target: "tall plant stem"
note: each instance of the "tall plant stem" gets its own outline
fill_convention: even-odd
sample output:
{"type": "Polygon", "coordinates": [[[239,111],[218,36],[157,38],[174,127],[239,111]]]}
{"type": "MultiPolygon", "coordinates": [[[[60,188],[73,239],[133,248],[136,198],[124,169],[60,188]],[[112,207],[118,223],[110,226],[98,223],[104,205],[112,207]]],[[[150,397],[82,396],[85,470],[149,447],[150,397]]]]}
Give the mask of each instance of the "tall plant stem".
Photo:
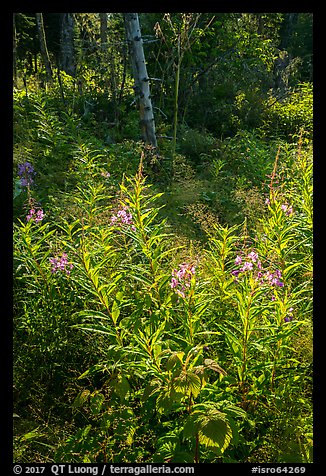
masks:
{"type": "Polygon", "coordinates": [[[158,306],[161,307],[161,300],[157,282],[156,280],[157,276],[157,271],[156,273],[153,257],[153,253],[151,248],[149,242],[148,236],[144,226],[141,214],[141,197],[143,176],[142,173],[143,168],[144,152],[142,152],[138,172],[136,177],[135,188],[135,205],[136,211],[137,221],[139,225],[141,239],[143,243],[149,263],[150,270],[153,278],[153,285],[156,295],[158,302],[158,306]]]}
{"type": "Polygon", "coordinates": [[[250,299],[248,304],[247,307],[244,319],[244,328],[243,341],[242,358],[242,362],[240,378],[240,388],[243,388],[246,381],[247,359],[248,337],[250,324],[249,320],[251,303],[252,302],[252,298],[250,295],[250,299]]]}
{"type": "Polygon", "coordinates": [[[82,227],[81,248],[81,252],[80,256],[81,260],[84,270],[96,293],[100,302],[105,309],[107,314],[110,318],[114,328],[116,334],[116,338],[118,343],[122,348],[123,345],[123,339],[121,338],[119,329],[117,324],[113,318],[112,313],[103,292],[94,278],[91,271],[90,263],[87,262],[87,251],[85,241],[83,221],[82,222],[82,227]]]}
{"type": "Polygon", "coordinates": [[[276,374],[277,361],[279,357],[281,345],[281,340],[280,338],[277,342],[277,346],[274,355],[274,359],[272,372],[271,377],[271,383],[270,381],[271,387],[271,392],[273,392],[274,391],[276,374]]]}
{"type": "Polygon", "coordinates": [[[44,63],[46,71],[46,78],[48,82],[52,81],[52,70],[48,51],[46,41],[43,19],[43,14],[41,13],[35,13],[36,21],[37,25],[40,44],[40,48],[42,59],[44,63]]]}
{"type": "Polygon", "coordinates": [[[191,308],[192,297],[190,297],[188,302],[184,304],[186,304],[187,323],[188,327],[187,331],[189,332],[189,343],[192,347],[194,344],[194,335],[193,320],[193,316],[191,308]]]}
{"type": "Polygon", "coordinates": [[[198,433],[196,433],[196,437],[195,450],[195,458],[194,456],[195,463],[199,463],[199,437],[198,433]]]}
{"type": "Polygon", "coordinates": [[[280,147],[279,145],[278,150],[275,158],[273,170],[270,181],[269,188],[271,193],[271,197],[273,201],[275,198],[275,194],[273,186],[274,186],[274,181],[276,174],[278,163],[279,156],[280,152],[280,147]]]}
{"type": "MultiPolygon", "coordinates": [[[[32,248],[30,244],[27,244],[27,249],[29,253],[32,258],[37,269],[45,284],[47,292],[47,296],[46,294],[44,298],[48,298],[48,296],[51,296],[51,292],[48,281],[42,268],[36,257],[32,248]]],[[[36,280],[38,283],[38,279],[36,276],[36,280]]],[[[59,290],[59,294],[61,294],[59,290]]],[[[47,299],[45,299],[46,302],[47,299]]]]}

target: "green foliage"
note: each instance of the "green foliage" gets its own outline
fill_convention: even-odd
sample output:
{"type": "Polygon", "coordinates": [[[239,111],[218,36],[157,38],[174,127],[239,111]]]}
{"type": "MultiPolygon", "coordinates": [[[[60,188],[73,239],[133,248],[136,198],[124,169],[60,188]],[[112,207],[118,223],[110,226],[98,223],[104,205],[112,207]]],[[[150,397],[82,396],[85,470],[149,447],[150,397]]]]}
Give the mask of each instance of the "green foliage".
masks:
{"type": "Polygon", "coordinates": [[[204,445],[209,448],[214,450],[217,454],[222,455],[223,453],[229,445],[232,439],[232,429],[227,419],[227,415],[221,412],[208,402],[204,404],[194,406],[193,411],[187,420],[184,429],[184,436],[189,437],[198,435],[198,439],[199,443],[204,445]]]}
{"type": "MultiPolygon", "coordinates": [[[[281,206],[299,188],[306,201],[298,202],[296,212],[304,205],[306,217],[311,217],[307,199],[310,194],[311,170],[307,165],[308,155],[300,148],[296,182],[289,182],[289,189],[275,189],[277,162],[274,168],[268,213],[262,220],[261,234],[252,244],[264,261],[263,266],[273,271],[273,264],[281,267],[286,286],[278,291],[274,289],[274,302],[268,285],[262,286],[249,274],[237,283],[231,273],[236,252],[249,252],[252,248],[242,245],[248,238],[245,228],[216,225],[210,235],[211,249],[207,256],[206,276],[198,271],[191,281],[188,294],[176,296],[170,286],[172,254],[178,252],[165,229],[165,221],[158,222],[159,210],[155,203],[163,194],[152,194],[146,185],[141,161],[135,178],[125,178],[118,191],[111,185],[111,195],[107,194],[105,180],[96,183],[94,179],[99,173],[102,155],[82,146],[79,153],[88,160],[80,161],[80,177],[89,179],[87,187],[77,186],[74,199],[75,205],[58,224],[57,230],[49,228],[49,223],[18,222],[15,229],[17,279],[38,297],[37,312],[31,321],[27,302],[17,329],[18,334],[26,328],[33,338],[29,344],[52,357],[58,352],[68,352],[67,343],[77,346],[83,332],[97,336],[88,342],[96,361],[79,378],[90,382],[74,398],[76,433],[60,443],[55,453],[62,460],[68,460],[73,452],[75,461],[92,462],[110,459],[117,462],[128,461],[127,450],[133,444],[136,461],[150,460],[154,450],[149,442],[152,425],[159,429],[156,439],[166,443],[155,452],[155,458],[180,462],[232,457],[237,446],[246,444],[239,436],[238,419],[247,418],[237,404],[255,413],[258,400],[269,402],[275,393],[282,399],[288,390],[281,383],[296,378],[297,363],[292,342],[306,321],[304,301],[311,291],[308,280],[299,282],[297,270],[310,265],[301,243],[296,239],[306,227],[305,223],[287,215],[281,206]],[[71,276],[51,275],[48,260],[52,250],[60,244],[74,260],[71,276]],[[108,223],[120,208],[130,211],[132,222],[108,227],[108,223]],[[89,424],[82,428],[78,422],[79,414],[86,411],[89,424]],[[293,307],[301,319],[284,322],[293,307]],[[168,421],[173,425],[165,437],[163,421],[168,421]],[[91,388],[99,377],[102,383],[98,389],[91,388]],[[65,319],[57,319],[61,309],[65,309],[65,319]],[[215,350],[208,358],[205,353],[212,345],[215,350]],[[209,293],[206,280],[210,275],[209,293]],[[28,283],[33,275],[33,287],[28,283]],[[129,416],[121,413],[124,407],[129,416]],[[173,424],[177,415],[178,427],[173,424]],[[302,262],[297,261],[302,252],[302,262]]],[[[45,360],[43,372],[50,364],[45,360]]]]}
{"type": "MultiPolygon", "coordinates": [[[[97,14],[76,14],[76,43],[79,67],[76,79],[54,69],[53,83],[43,86],[41,70],[36,74],[18,64],[18,80],[14,95],[14,398],[14,457],[16,462],[108,462],[119,463],[312,462],[312,296],[313,248],[311,83],[296,84],[301,69],[291,76],[292,93],[283,99],[270,96],[276,47],[282,35],[283,14],[162,14],[141,14],[150,75],[163,79],[153,87],[153,97],[164,118],[156,128],[169,136],[174,112],[175,61],[179,61],[180,80],[177,151],[171,160],[171,145],[163,136],[158,152],[138,141],[138,112],[133,106],[131,75],[127,66],[121,14],[108,14],[108,42],[105,48],[97,46],[99,21],[97,14]],[[34,167],[33,184],[24,185],[20,170],[27,161],[34,167]],[[182,43],[182,62],[178,53],[178,37],[182,43]]],[[[288,50],[297,55],[303,47],[298,32],[309,38],[309,16],[300,16],[288,50]]],[[[29,51],[30,29],[35,27],[31,16],[18,14],[21,52],[29,51]]],[[[307,63],[303,75],[309,75],[307,63]]]]}
{"type": "Polygon", "coordinates": [[[276,100],[272,97],[267,104],[264,121],[262,127],[262,131],[269,134],[289,140],[294,136],[298,136],[303,129],[306,138],[312,139],[313,121],[313,88],[312,83],[301,83],[282,100],[276,100]]]}
{"type": "Polygon", "coordinates": [[[202,155],[210,151],[216,147],[216,140],[211,134],[189,129],[184,128],[182,132],[182,138],[180,141],[180,151],[186,158],[191,160],[195,164],[199,164],[202,160],[202,155]]]}

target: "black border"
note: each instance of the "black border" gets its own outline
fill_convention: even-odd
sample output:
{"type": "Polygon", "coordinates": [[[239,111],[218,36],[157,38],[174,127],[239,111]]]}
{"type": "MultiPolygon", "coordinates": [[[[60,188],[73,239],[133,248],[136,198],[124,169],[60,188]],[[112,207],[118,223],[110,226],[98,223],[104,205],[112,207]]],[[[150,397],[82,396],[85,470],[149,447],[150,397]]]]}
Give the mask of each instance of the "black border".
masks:
{"type": "MultiPolygon", "coordinates": [[[[322,325],[325,319],[325,312],[321,306],[323,267],[320,253],[323,243],[323,232],[321,228],[323,221],[323,196],[320,192],[324,186],[323,162],[326,161],[321,139],[323,132],[322,115],[323,67],[325,52],[323,45],[324,34],[322,30],[324,19],[321,8],[315,9],[309,4],[300,5],[296,2],[279,5],[272,3],[271,5],[261,4],[252,5],[233,2],[225,4],[228,8],[223,11],[223,4],[206,3],[201,2],[197,4],[173,2],[165,2],[160,4],[156,2],[155,6],[140,4],[141,13],[171,11],[179,12],[183,11],[202,12],[215,10],[228,12],[237,11],[254,11],[285,12],[291,11],[310,12],[314,15],[314,216],[314,384],[313,400],[314,408],[314,464],[270,464],[228,463],[224,470],[216,464],[203,464],[195,465],[195,475],[199,470],[224,475],[234,471],[238,474],[251,474],[251,468],[255,466],[267,467],[302,466],[307,468],[306,474],[322,475],[323,451],[323,439],[322,411],[325,405],[323,395],[323,357],[322,350],[324,336],[322,325]],[[160,7],[157,11],[154,7],[160,7]]],[[[2,200],[1,233],[2,245],[0,253],[2,301],[1,344],[0,348],[3,352],[1,363],[4,378],[1,391],[2,397],[2,415],[0,427],[2,431],[0,467],[1,474],[12,474],[13,447],[12,414],[13,407],[12,396],[12,348],[12,324],[13,306],[12,302],[13,272],[12,258],[13,254],[12,228],[12,158],[13,144],[12,121],[12,14],[17,11],[28,11],[29,4],[25,2],[12,2],[10,10],[3,6],[0,32],[1,38],[1,61],[2,65],[0,77],[1,85],[1,135],[3,139],[2,155],[2,183],[0,190],[3,195],[2,200]],[[8,471],[2,469],[4,463],[8,467],[8,471]]],[[[69,5],[71,10],[88,11],[90,5],[77,3],[69,5]]],[[[122,2],[123,11],[128,11],[138,5],[130,2],[122,2]]],[[[98,11],[102,11],[105,4],[92,1],[92,11],[98,5],[98,11]]],[[[114,5],[106,4],[110,11],[114,11],[114,5]]],[[[51,467],[50,463],[33,465],[51,467]]],[[[42,474],[53,474],[48,469],[42,474]]],[[[130,463],[126,466],[141,466],[130,463]]],[[[103,466],[94,464],[89,466],[103,466]]],[[[24,464],[23,467],[32,466],[24,464]]],[[[56,4],[58,10],[60,5],[56,4]]]]}

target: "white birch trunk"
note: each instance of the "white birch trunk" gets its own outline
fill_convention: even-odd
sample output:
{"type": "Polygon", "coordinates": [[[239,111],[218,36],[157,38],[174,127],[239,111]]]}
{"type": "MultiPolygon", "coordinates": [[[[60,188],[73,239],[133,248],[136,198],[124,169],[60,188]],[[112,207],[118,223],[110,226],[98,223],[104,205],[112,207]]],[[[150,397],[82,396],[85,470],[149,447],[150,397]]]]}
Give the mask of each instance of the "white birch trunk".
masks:
{"type": "Polygon", "coordinates": [[[153,110],[150,93],[149,80],[147,72],[140,27],[138,13],[124,13],[125,24],[127,39],[129,46],[130,55],[133,73],[135,84],[134,88],[136,97],[138,99],[140,114],[143,139],[147,144],[157,147],[157,143],[153,110]]]}

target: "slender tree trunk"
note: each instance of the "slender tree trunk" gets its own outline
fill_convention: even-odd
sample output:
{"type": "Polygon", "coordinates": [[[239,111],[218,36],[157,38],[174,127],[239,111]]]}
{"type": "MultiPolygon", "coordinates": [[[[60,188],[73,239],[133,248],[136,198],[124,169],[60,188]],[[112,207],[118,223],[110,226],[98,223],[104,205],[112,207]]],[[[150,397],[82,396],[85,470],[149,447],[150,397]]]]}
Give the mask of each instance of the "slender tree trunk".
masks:
{"type": "Polygon", "coordinates": [[[286,13],[284,19],[281,29],[280,36],[281,36],[280,41],[279,50],[283,50],[287,49],[290,42],[293,31],[298,21],[299,13],[286,13]]]}
{"type": "MultiPolygon", "coordinates": [[[[107,34],[107,13],[99,13],[100,23],[100,60],[102,64],[107,65],[108,63],[108,58],[107,60],[108,55],[107,34]]],[[[107,83],[105,80],[104,88],[107,93],[107,83]]],[[[111,66],[110,73],[112,70],[112,64],[109,66],[111,66]]]]}
{"type": "Polygon", "coordinates": [[[99,13],[100,19],[100,33],[101,49],[104,53],[107,49],[107,13],[99,13]]]}
{"type": "Polygon", "coordinates": [[[40,48],[42,60],[45,66],[46,71],[46,75],[47,81],[51,81],[52,79],[52,70],[48,52],[46,41],[44,26],[42,13],[35,13],[36,20],[39,38],[40,44],[40,48]]]}
{"type": "Polygon", "coordinates": [[[118,130],[120,131],[121,122],[120,121],[120,107],[123,97],[126,79],[127,73],[127,52],[125,47],[123,46],[122,52],[123,66],[123,68],[121,80],[121,82],[119,77],[119,91],[117,95],[117,101],[116,105],[117,105],[115,112],[115,121],[117,124],[118,130]]]}
{"type": "Polygon", "coordinates": [[[286,75],[286,69],[289,65],[291,61],[291,57],[287,51],[288,46],[290,42],[293,31],[298,21],[299,13],[286,13],[284,18],[280,33],[279,56],[275,59],[274,64],[274,72],[273,70],[274,78],[274,94],[279,95],[284,95],[287,89],[288,85],[288,79],[286,75]]]}
{"type": "Polygon", "coordinates": [[[102,60],[107,64],[109,63],[110,67],[109,74],[110,72],[110,86],[112,97],[112,101],[114,106],[115,114],[116,116],[117,104],[117,94],[116,73],[116,69],[114,53],[112,50],[112,48],[109,50],[107,42],[107,13],[100,13],[100,36],[102,56],[102,60]]]}
{"type": "Polygon", "coordinates": [[[179,98],[180,71],[181,69],[182,56],[181,51],[181,39],[179,35],[178,40],[178,46],[177,53],[178,55],[176,67],[175,85],[174,108],[173,130],[172,151],[172,158],[174,158],[176,149],[177,132],[178,120],[179,98]]]}
{"type": "Polygon", "coordinates": [[[74,44],[74,19],[72,13],[63,13],[62,16],[61,30],[60,47],[60,64],[61,70],[65,71],[69,75],[74,77],[76,74],[76,62],[74,44]]]}
{"type": "Polygon", "coordinates": [[[136,97],[138,99],[142,130],[143,140],[148,144],[157,147],[157,143],[154,117],[150,94],[149,79],[147,72],[140,27],[138,13],[124,13],[124,17],[127,39],[129,46],[130,55],[133,73],[135,84],[134,88],[136,97]]]}

